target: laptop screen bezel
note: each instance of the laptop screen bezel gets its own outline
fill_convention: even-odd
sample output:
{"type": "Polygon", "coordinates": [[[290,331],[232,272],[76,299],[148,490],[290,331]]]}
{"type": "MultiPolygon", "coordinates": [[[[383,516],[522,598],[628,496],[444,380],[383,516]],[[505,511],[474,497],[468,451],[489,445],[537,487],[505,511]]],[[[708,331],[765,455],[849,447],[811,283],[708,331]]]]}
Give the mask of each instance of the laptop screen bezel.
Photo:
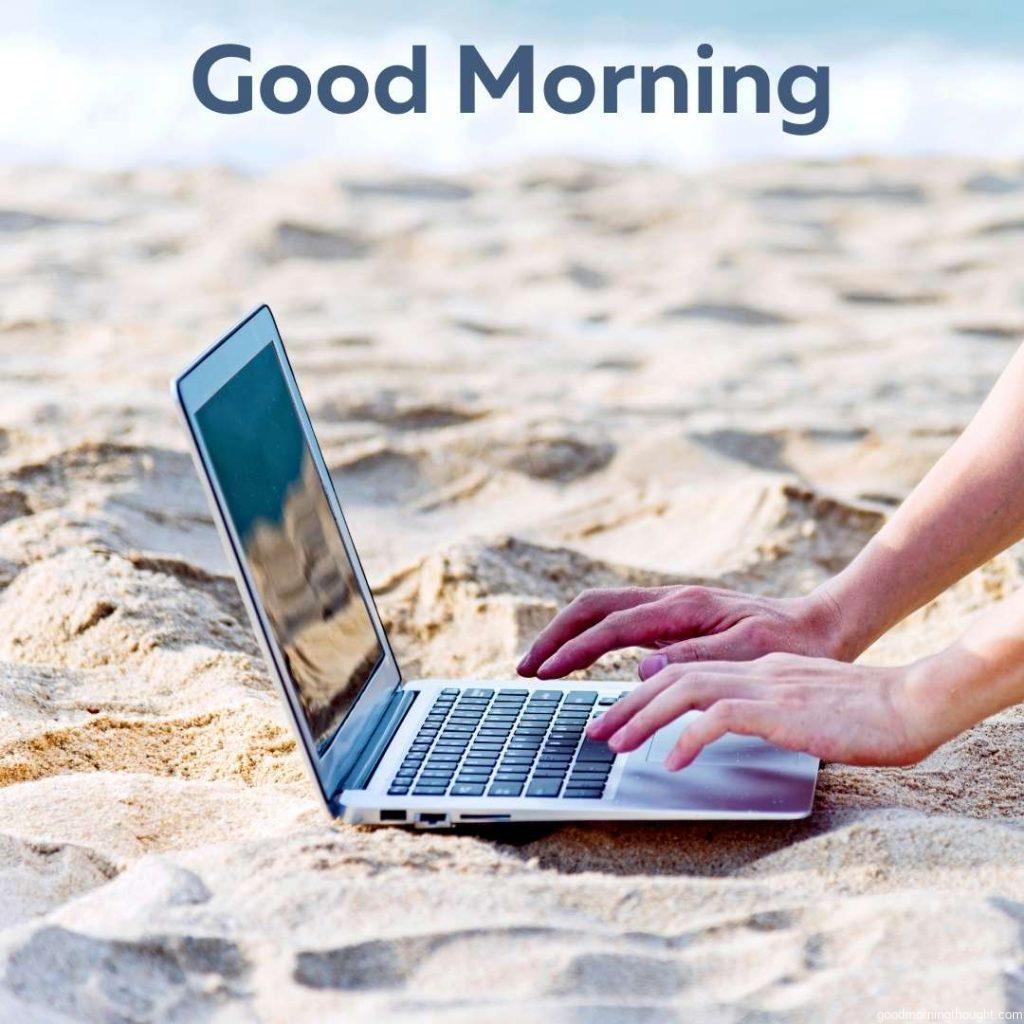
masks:
{"type": "Polygon", "coordinates": [[[271,668],[280,683],[297,730],[327,802],[337,793],[401,680],[401,674],[359,558],[273,315],[268,307],[263,305],[202,355],[175,380],[175,389],[231,556],[239,583],[243,586],[271,668]],[[360,595],[364,602],[383,655],[328,745],[320,753],[305,716],[282,650],[274,634],[231,517],[196,418],[197,411],[268,345],[273,345],[306,442],[353,569],[360,595]]]}

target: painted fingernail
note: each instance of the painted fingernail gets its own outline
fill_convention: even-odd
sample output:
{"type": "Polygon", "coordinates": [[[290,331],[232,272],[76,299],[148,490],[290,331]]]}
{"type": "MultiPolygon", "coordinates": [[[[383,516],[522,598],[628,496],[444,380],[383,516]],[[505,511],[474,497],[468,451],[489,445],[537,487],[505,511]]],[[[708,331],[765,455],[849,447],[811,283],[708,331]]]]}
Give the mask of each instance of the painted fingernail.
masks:
{"type": "Polygon", "coordinates": [[[668,658],[663,654],[652,654],[643,658],[639,667],[639,674],[641,678],[646,679],[654,675],[666,667],[668,663],[668,658]]]}

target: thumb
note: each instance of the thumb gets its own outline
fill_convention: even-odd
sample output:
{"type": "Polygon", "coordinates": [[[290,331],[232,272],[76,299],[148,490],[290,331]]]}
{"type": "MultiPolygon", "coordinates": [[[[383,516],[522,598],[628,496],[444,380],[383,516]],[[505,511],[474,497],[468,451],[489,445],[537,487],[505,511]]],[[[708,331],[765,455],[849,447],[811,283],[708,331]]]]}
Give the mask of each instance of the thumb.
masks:
{"type": "Polygon", "coordinates": [[[749,652],[732,630],[708,637],[692,638],[663,648],[657,652],[647,655],[641,660],[638,670],[640,678],[646,680],[670,664],[715,661],[741,661],[756,657],[756,653],[749,652]]]}

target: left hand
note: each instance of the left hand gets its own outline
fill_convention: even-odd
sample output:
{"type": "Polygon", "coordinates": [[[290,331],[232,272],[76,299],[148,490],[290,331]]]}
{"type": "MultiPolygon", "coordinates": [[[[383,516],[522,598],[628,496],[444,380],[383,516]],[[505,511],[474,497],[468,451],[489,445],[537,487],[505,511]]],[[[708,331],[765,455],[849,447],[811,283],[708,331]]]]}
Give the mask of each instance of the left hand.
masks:
{"type": "Polygon", "coordinates": [[[633,751],[664,726],[689,710],[699,709],[705,713],[684,731],[664,762],[667,769],[675,771],[691,763],[705,746],[727,733],[759,736],[781,747],[813,754],[824,760],[859,765],[906,765],[918,762],[951,736],[922,704],[915,667],[880,668],[785,653],[773,653],[749,662],[711,662],[671,665],[649,678],[588,726],[589,737],[606,740],[617,753],[633,751]]]}

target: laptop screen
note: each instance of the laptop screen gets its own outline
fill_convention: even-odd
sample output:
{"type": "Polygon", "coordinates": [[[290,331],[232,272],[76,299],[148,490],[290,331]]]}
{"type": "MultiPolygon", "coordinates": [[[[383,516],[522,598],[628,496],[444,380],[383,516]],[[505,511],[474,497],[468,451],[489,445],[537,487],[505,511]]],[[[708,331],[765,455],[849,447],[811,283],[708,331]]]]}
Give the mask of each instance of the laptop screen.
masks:
{"type": "Polygon", "coordinates": [[[384,656],[383,651],[305,437],[275,347],[269,343],[195,411],[195,421],[249,569],[319,753],[325,750],[384,656]]]}

